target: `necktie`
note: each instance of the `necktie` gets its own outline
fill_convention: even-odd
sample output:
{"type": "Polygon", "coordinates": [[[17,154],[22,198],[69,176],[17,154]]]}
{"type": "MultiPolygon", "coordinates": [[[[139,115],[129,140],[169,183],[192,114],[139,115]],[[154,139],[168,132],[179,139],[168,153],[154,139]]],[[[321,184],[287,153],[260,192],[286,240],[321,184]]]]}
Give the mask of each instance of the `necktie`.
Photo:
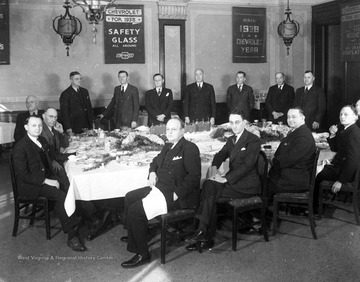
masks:
{"type": "Polygon", "coordinates": [[[161,94],[161,89],[159,88],[157,93],[159,97],[161,94]]]}
{"type": "Polygon", "coordinates": [[[198,87],[199,91],[201,91],[201,84],[199,82],[198,87]]]}
{"type": "Polygon", "coordinates": [[[308,91],[308,87],[305,87],[304,91],[305,95],[308,91]]]}
{"type": "Polygon", "coordinates": [[[124,86],[122,86],[121,89],[121,94],[124,94],[124,86]]]}
{"type": "Polygon", "coordinates": [[[280,92],[282,89],[281,85],[280,84],[278,88],[280,92]]]}
{"type": "Polygon", "coordinates": [[[242,89],[242,85],[239,85],[239,90],[241,93],[242,89]]]}

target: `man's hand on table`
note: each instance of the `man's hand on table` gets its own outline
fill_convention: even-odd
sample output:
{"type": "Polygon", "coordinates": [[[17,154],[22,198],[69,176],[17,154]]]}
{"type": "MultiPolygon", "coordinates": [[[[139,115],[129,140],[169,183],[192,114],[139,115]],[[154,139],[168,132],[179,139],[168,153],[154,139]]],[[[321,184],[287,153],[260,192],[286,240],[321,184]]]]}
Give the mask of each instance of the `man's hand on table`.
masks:
{"type": "Polygon", "coordinates": [[[57,161],[53,160],[52,163],[52,167],[55,172],[61,171],[63,169],[62,167],[57,161]]]}
{"type": "Polygon", "coordinates": [[[331,190],[332,190],[333,193],[336,193],[340,191],[341,189],[342,183],[341,183],[338,181],[334,182],[334,183],[331,190]]]}
{"type": "Polygon", "coordinates": [[[189,117],[185,117],[185,123],[188,124],[190,123],[190,121],[189,117]]]}
{"type": "Polygon", "coordinates": [[[157,120],[163,122],[165,117],[165,115],[163,114],[161,114],[157,116],[157,120]]]}
{"type": "Polygon", "coordinates": [[[56,180],[54,180],[46,178],[45,179],[43,184],[46,184],[50,186],[56,187],[58,190],[60,187],[59,182],[56,180]]]}
{"type": "Polygon", "coordinates": [[[137,122],[136,121],[132,121],[131,124],[131,128],[136,128],[137,124],[137,122]]]}
{"type": "Polygon", "coordinates": [[[214,125],[215,123],[215,118],[213,117],[211,117],[210,120],[211,125],[214,125]]]}
{"type": "Polygon", "coordinates": [[[151,187],[156,185],[157,181],[157,176],[155,172],[151,172],[149,175],[148,181],[148,185],[151,187]]]}

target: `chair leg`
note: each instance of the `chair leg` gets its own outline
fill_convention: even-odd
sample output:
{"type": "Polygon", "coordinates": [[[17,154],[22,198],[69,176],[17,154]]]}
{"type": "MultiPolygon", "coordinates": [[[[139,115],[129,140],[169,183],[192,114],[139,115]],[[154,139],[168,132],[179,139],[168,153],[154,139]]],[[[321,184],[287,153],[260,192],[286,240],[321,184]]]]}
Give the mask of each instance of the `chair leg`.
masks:
{"type": "Polygon", "coordinates": [[[167,223],[165,219],[161,219],[161,263],[164,264],[165,264],[165,260],[166,244],[166,229],[167,223]]]}
{"type": "Polygon", "coordinates": [[[19,208],[17,204],[15,202],[15,207],[14,222],[13,231],[12,236],[15,237],[17,236],[17,233],[19,221],[19,208]]]}
{"type": "Polygon", "coordinates": [[[310,203],[308,209],[309,207],[309,216],[308,214],[311,230],[312,234],[314,239],[317,239],[317,237],[315,229],[315,224],[313,208],[313,203],[310,203]]]}
{"type": "Polygon", "coordinates": [[[237,241],[238,223],[237,218],[238,212],[236,207],[233,208],[232,229],[232,250],[235,251],[236,251],[237,247],[237,241]]]}
{"type": "Polygon", "coordinates": [[[278,209],[278,202],[276,198],[274,198],[273,203],[273,222],[272,235],[274,236],[276,233],[277,229],[277,225],[278,209]]]}
{"type": "Polygon", "coordinates": [[[358,201],[359,201],[358,197],[358,193],[357,192],[353,192],[352,194],[353,196],[352,198],[354,213],[357,225],[360,225],[359,212],[359,205],[358,201]]]}
{"type": "Polygon", "coordinates": [[[267,230],[266,213],[267,208],[267,204],[263,204],[262,209],[261,216],[262,214],[262,231],[264,238],[264,239],[267,243],[269,240],[267,230]]]}
{"type": "Polygon", "coordinates": [[[46,235],[46,239],[49,240],[51,239],[50,230],[50,219],[49,214],[48,203],[46,202],[44,207],[45,215],[45,219],[46,235]]]}
{"type": "Polygon", "coordinates": [[[319,215],[319,219],[321,220],[323,212],[323,190],[320,184],[319,191],[318,199],[319,211],[318,209],[319,215]]]}
{"type": "MultiPolygon", "coordinates": [[[[37,205],[35,204],[32,205],[32,210],[31,215],[34,217],[36,216],[37,205]]],[[[30,220],[30,225],[33,225],[34,223],[34,218],[33,218],[31,219],[30,220]]]]}

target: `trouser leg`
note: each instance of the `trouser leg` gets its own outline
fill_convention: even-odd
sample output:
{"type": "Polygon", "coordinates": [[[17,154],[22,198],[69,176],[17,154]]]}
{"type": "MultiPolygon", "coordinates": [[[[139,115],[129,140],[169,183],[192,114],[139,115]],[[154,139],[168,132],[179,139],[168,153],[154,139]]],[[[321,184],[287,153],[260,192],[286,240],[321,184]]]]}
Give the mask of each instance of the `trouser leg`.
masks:
{"type": "Polygon", "coordinates": [[[58,217],[62,226],[64,233],[66,233],[80,222],[78,220],[75,216],[75,214],[69,217],[66,212],[65,209],[64,204],[66,196],[65,192],[53,186],[45,185],[43,185],[41,190],[39,194],[40,197],[46,197],[47,199],[55,202],[55,205],[54,210],[58,217]]]}
{"type": "Polygon", "coordinates": [[[314,195],[314,199],[313,204],[314,202],[314,207],[318,207],[319,195],[319,188],[320,184],[323,180],[336,181],[338,177],[340,170],[341,169],[336,166],[330,165],[326,165],[322,171],[317,175],[315,180],[314,195]]]}

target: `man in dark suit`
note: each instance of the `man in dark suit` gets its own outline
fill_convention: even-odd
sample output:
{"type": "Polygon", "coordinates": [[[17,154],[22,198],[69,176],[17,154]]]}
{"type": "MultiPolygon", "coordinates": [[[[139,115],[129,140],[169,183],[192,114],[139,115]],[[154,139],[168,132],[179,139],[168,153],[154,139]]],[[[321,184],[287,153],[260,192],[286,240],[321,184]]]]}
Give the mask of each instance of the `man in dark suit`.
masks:
{"type": "Polygon", "coordinates": [[[19,113],[17,116],[16,120],[16,124],[14,132],[14,136],[15,142],[17,142],[26,135],[26,131],[24,127],[26,119],[30,116],[34,115],[40,117],[42,116],[43,111],[42,111],[38,109],[39,101],[37,97],[32,95],[31,95],[26,98],[26,107],[28,111],[27,112],[19,113]]]}
{"type": "Polygon", "coordinates": [[[209,179],[205,181],[201,193],[201,199],[199,208],[195,217],[199,220],[199,226],[194,235],[189,241],[194,244],[187,246],[187,250],[197,250],[197,242],[201,240],[202,248],[211,248],[214,244],[214,238],[216,230],[216,203],[219,198],[228,198],[229,202],[233,198],[247,198],[261,193],[260,179],[257,173],[256,164],[260,150],[260,139],[256,136],[245,129],[246,122],[244,117],[244,113],[237,108],[229,115],[229,121],[234,135],[230,137],[224,146],[214,157],[210,171],[210,175],[209,179]],[[220,173],[218,169],[224,161],[229,158],[229,171],[224,175],[220,173]]]}
{"type": "Polygon", "coordinates": [[[145,101],[146,109],[148,113],[148,126],[156,125],[164,123],[165,124],[171,117],[171,111],[173,103],[173,95],[171,89],[165,88],[163,87],[164,79],[161,74],[157,73],[153,77],[155,88],[147,91],[145,94],[145,101]]]}
{"type": "Polygon", "coordinates": [[[215,94],[214,89],[212,85],[204,82],[204,71],[201,69],[195,69],[195,82],[186,86],[184,97],[184,104],[183,109],[184,111],[185,123],[206,121],[210,121],[211,125],[215,123],[216,109],[216,105],[215,94]]]}
{"type": "Polygon", "coordinates": [[[340,122],[344,129],[338,129],[337,126],[331,126],[329,130],[330,131],[330,135],[328,139],[329,144],[332,151],[337,152],[330,164],[324,166],[324,169],[317,175],[315,185],[314,200],[315,208],[318,204],[318,197],[319,185],[322,180],[327,180],[334,181],[332,188],[332,192],[335,193],[340,192],[343,184],[354,182],[354,179],[356,170],[359,165],[360,155],[360,128],[356,125],[357,115],[355,108],[353,106],[347,105],[342,108],[340,112],[340,122]]]}
{"type": "Polygon", "coordinates": [[[63,231],[68,234],[67,245],[75,251],[85,251],[86,248],[79,239],[76,229],[79,220],[74,216],[68,217],[64,207],[64,203],[66,194],[63,190],[67,190],[68,181],[57,174],[52,167],[52,161],[50,155],[49,146],[45,139],[40,135],[42,130],[42,120],[38,117],[31,116],[26,120],[25,128],[28,134],[15,145],[12,157],[15,173],[18,180],[18,185],[19,195],[31,199],[35,199],[39,197],[45,197],[56,203],[54,209],[61,223],[63,231]]]}
{"type": "Polygon", "coordinates": [[[115,87],[114,94],[110,103],[103,113],[99,116],[101,120],[104,117],[108,119],[113,115],[113,120],[116,128],[118,129],[123,126],[134,128],[138,125],[137,124],[139,113],[139,95],[137,87],[134,86],[128,83],[129,76],[127,72],[121,69],[118,74],[120,85],[115,87]]]}
{"type": "Polygon", "coordinates": [[[68,158],[69,154],[63,154],[62,151],[69,146],[69,142],[67,134],[64,131],[63,127],[61,123],[57,122],[58,115],[56,109],[50,107],[44,112],[43,117],[43,128],[41,136],[45,138],[55,155],[53,159],[62,165],[68,158]]]}
{"type": "Polygon", "coordinates": [[[184,132],[184,123],[178,118],[171,118],[166,125],[166,134],[169,141],[163,148],[159,155],[155,157],[150,165],[149,176],[148,180],[149,186],[127,193],[125,197],[125,212],[126,222],[125,226],[128,230],[128,236],[121,238],[121,241],[127,242],[127,251],[137,254],[133,258],[120,264],[126,268],[135,267],[149,261],[150,257],[148,249],[147,234],[148,221],[156,216],[175,209],[193,209],[197,207],[199,189],[201,174],[201,163],[199,154],[199,150],[195,144],[183,138],[184,132]]]}
{"type": "Polygon", "coordinates": [[[315,77],[312,72],[312,71],[307,70],[304,75],[304,82],[305,86],[297,89],[295,94],[294,107],[300,107],[303,109],[305,117],[305,122],[310,130],[315,130],[319,129],[326,110],[326,100],[325,95],[322,89],[314,84],[315,77]]]}
{"type": "Polygon", "coordinates": [[[81,86],[81,80],[82,78],[79,72],[75,71],[70,73],[70,78],[71,84],[66,90],[61,93],[60,100],[60,115],[62,123],[67,134],[69,135],[82,133],[84,128],[92,129],[94,120],[93,115],[93,111],[89,95],[88,90],[82,87],[81,86]]]}
{"type": "Polygon", "coordinates": [[[290,108],[287,114],[287,122],[292,130],[281,142],[276,152],[272,161],[272,166],[269,172],[268,190],[270,195],[281,192],[294,192],[305,191],[309,189],[310,180],[316,148],[314,139],[310,130],[305,124],[305,117],[301,108],[290,108]]]}
{"type": "Polygon", "coordinates": [[[254,108],[255,102],[253,91],[251,87],[245,84],[246,78],[246,73],[240,70],[237,74],[236,79],[237,83],[229,87],[227,91],[227,106],[229,113],[236,109],[241,110],[244,114],[244,118],[250,122],[251,115],[250,117],[251,111],[254,108]]]}
{"type": "Polygon", "coordinates": [[[294,98],[294,88],[288,84],[284,83],[285,79],[285,75],[281,72],[277,72],[275,76],[276,84],[270,87],[267,95],[265,103],[269,116],[269,120],[276,123],[281,122],[284,124],[287,124],[287,113],[289,109],[293,106],[294,98]]]}

